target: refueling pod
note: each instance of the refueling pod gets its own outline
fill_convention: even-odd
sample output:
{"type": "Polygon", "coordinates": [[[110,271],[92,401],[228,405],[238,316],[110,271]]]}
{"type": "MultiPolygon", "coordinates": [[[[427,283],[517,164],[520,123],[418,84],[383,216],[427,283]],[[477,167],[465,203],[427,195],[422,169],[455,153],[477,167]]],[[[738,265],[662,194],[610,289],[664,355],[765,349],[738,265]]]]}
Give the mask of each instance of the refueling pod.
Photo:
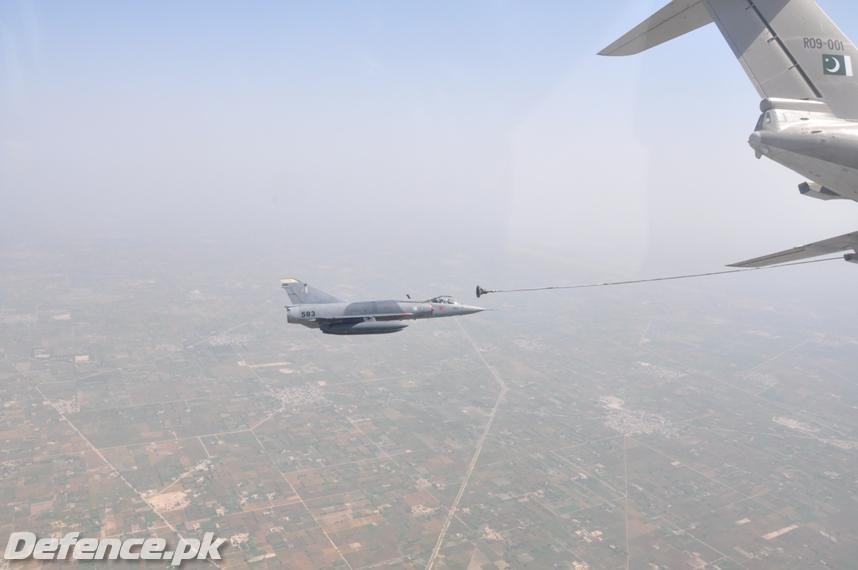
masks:
{"type": "Polygon", "coordinates": [[[844,198],[832,190],[815,182],[805,182],[799,185],[799,190],[801,194],[809,197],[825,201],[832,200],[844,199],[844,198]]]}

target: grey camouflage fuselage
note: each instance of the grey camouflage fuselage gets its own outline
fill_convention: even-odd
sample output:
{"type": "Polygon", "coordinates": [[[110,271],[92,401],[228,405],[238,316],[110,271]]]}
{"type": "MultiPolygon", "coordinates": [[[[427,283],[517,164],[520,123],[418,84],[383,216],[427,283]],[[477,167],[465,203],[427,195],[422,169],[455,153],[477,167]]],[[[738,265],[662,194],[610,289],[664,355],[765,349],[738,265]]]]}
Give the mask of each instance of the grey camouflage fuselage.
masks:
{"type": "Polygon", "coordinates": [[[464,305],[456,302],[450,297],[442,296],[424,301],[377,300],[371,301],[344,302],[295,279],[282,279],[281,285],[295,304],[287,306],[287,322],[321,330],[323,333],[340,335],[385,334],[400,331],[408,326],[407,321],[422,319],[468,315],[483,311],[480,307],[464,305]]]}

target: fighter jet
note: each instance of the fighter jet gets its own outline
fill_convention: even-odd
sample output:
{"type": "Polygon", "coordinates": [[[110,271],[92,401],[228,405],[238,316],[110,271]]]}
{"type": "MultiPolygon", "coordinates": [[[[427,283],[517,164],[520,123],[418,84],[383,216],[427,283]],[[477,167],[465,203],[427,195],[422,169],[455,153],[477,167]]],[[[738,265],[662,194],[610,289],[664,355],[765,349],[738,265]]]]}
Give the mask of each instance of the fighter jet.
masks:
{"type": "MultiPolygon", "coordinates": [[[[836,26],[814,0],[675,0],[603,50],[599,55],[620,56],[636,54],[714,22],[718,27],[762,98],[761,115],[748,142],[758,158],[767,157],[808,179],[798,187],[803,195],[822,200],[858,200],[858,80],[855,76],[858,52],[853,44],[836,26]]],[[[761,267],[852,250],[844,259],[858,264],[858,236],[857,232],[735,264],[734,267],[761,267]]]]}
{"type": "Polygon", "coordinates": [[[450,296],[440,296],[424,301],[400,301],[392,300],[345,302],[294,278],[281,279],[281,286],[289,296],[292,305],[287,306],[287,322],[321,330],[325,334],[344,335],[387,334],[401,331],[409,325],[402,321],[467,315],[484,311],[480,307],[464,305],[457,302],[450,296]]]}

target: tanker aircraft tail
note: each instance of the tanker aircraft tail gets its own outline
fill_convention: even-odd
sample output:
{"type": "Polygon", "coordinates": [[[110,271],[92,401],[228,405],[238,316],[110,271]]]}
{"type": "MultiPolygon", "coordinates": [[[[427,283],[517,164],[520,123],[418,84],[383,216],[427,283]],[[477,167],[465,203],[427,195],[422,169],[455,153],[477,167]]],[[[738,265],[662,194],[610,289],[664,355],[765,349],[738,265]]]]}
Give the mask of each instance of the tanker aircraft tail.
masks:
{"type": "MultiPolygon", "coordinates": [[[[821,200],[858,199],[858,50],[814,0],[674,0],[603,50],[600,55],[621,56],[639,53],[714,22],[762,98],[761,114],[748,142],[758,158],[767,157],[809,179],[798,186],[802,195],[821,200]]],[[[736,264],[735,267],[761,267],[850,250],[845,260],[858,263],[858,236],[857,232],[736,264]]]]}
{"type": "Polygon", "coordinates": [[[674,0],[599,53],[600,55],[619,56],[636,54],[714,22],[740,62],[762,99],[812,100],[824,102],[835,116],[843,119],[858,120],[858,52],[853,44],[814,0],[674,0]]]}

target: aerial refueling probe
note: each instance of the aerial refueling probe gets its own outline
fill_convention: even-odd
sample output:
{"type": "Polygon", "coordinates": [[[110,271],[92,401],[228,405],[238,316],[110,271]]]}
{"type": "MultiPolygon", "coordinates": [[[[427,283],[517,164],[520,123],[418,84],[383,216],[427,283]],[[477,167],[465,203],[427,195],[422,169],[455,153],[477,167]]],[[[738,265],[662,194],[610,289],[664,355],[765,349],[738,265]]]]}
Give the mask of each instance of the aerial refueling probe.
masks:
{"type": "Polygon", "coordinates": [[[566,289],[581,289],[628,285],[657,282],[701,278],[771,269],[775,269],[833,261],[842,261],[845,257],[840,256],[820,259],[760,267],[726,270],[714,272],[681,275],[622,281],[572,285],[546,286],[541,287],[510,289],[486,289],[478,285],[476,287],[476,293],[477,299],[488,294],[522,292],[531,292],[566,289]]]}

